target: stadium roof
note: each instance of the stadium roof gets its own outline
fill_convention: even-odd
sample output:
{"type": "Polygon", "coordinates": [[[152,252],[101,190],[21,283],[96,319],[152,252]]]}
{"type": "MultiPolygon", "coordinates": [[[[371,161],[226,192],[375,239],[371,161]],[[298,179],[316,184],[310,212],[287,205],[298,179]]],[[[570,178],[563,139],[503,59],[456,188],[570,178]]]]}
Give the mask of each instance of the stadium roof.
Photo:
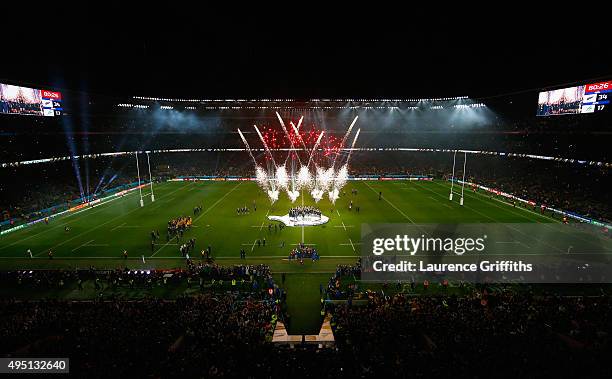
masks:
{"type": "Polygon", "coordinates": [[[327,9],[313,9],[311,13],[296,13],[275,17],[239,16],[233,12],[227,15],[182,8],[171,9],[167,3],[152,17],[138,9],[127,10],[123,7],[90,9],[79,15],[64,19],[47,11],[30,13],[27,24],[40,26],[26,29],[21,18],[19,37],[10,44],[10,54],[4,52],[0,67],[0,79],[107,95],[182,98],[345,98],[349,97],[410,98],[467,96],[474,97],[494,95],[588,80],[610,75],[611,51],[603,48],[598,38],[584,38],[581,32],[546,27],[536,10],[530,10],[535,18],[509,18],[508,22],[486,17],[447,16],[413,11],[395,16],[392,9],[351,15],[329,15],[327,9]]]}

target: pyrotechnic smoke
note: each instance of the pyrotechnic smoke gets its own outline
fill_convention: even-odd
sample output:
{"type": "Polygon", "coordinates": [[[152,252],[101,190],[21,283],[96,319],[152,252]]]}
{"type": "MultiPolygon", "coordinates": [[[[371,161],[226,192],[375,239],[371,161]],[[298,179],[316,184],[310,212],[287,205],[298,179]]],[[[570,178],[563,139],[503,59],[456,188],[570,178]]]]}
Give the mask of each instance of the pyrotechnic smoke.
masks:
{"type": "Polygon", "coordinates": [[[337,188],[335,188],[328,192],[329,199],[332,204],[335,204],[335,202],[339,197],[339,189],[337,188]]]}
{"type": "Polygon", "coordinates": [[[346,163],[336,172],[333,181],[333,189],[329,191],[329,198],[333,205],[339,196],[340,189],[344,187],[348,179],[348,164],[353,150],[357,140],[360,133],[360,129],[359,128],[353,140],[346,163]]]}
{"type": "Polygon", "coordinates": [[[265,191],[267,191],[269,187],[269,182],[267,174],[263,168],[257,164],[256,169],[256,180],[259,186],[265,191]]]}
{"type": "Polygon", "coordinates": [[[288,185],[289,179],[285,166],[286,165],[282,165],[277,167],[276,172],[276,180],[277,186],[279,190],[284,190],[288,189],[288,185]]]}
{"type": "MultiPolygon", "coordinates": [[[[302,166],[301,161],[298,154],[294,150],[295,148],[290,134],[285,126],[284,122],[282,118],[278,112],[276,112],[276,115],[286,136],[290,143],[291,150],[289,151],[285,160],[285,166],[291,156],[291,173],[289,177],[286,184],[283,188],[287,191],[288,196],[293,203],[298,198],[300,194],[299,187],[296,181],[295,166],[295,160],[296,158],[300,166],[302,166]]],[[[298,130],[301,123],[303,116],[298,124],[298,130]]],[[[280,182],[279,174],[277,172],[277,178],[280,182]]],[[[286,177],[286,169],[284,173],[286,177]]]]}
{"type": "Polygon", "coordinates": [[[318,189],[314,189],[311,191],[311,195],[315,202],[316,203],[320,200],[322,199],[324,193],[322,190],[318,189]]]}
{"type": "Polygon", "coordinates": [[[307,166],[301,166],[298,172],[297,180],[297,184],[298,188],[303,189],[308,189],[312,186],[313,182],[312,176],[307,166]]]}
{"type": "Polygon", "coordinates": [[[291,202],[295,202],[296,199],[300,196],[300,192],[298,191],[287,190],[287,194],[291,201],[291,202]]]}
{"type": "Polygon", "coordinates": [[[335,176],[333,185],[334,189],[338,190],[342,188],[346,183],[348,179],[348,166],[345,164],[337,171],[335,176]]]}
{"type": "Polygon", "coordinates": [[[253,125],[264,146],[264,148],[269,157],[271,161],[271,166],[270,171],[267,175],[268,183],[270,189],[268,193],[269,198],[272,204],[277,200],[279,196],[279,192],[277,186],[276,178],[274,177],[275,173],[276,165],[274,158],[267,144],[260,131],[256,125],[253,125]]]}
{"type": "Polygon", "coordinates": [[[279,196],[279,191],[277,190],[270,190],[268,191],[267,192],[268,196],[272,203],[276,202],[278,200],[279,196]]]}

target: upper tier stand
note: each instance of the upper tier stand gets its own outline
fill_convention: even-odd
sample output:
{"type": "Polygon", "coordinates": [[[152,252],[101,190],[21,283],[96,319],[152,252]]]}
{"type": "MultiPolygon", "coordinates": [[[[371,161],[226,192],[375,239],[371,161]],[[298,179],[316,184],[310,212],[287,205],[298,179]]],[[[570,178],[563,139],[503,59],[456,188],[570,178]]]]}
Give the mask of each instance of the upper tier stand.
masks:
{"type": "Polygon", "coordinates": [[[329,217],[323,215],[319,216],[309,215],[304,217],[300,217],[290,218],[288,214],[283,216],[268,216],[268,219],[272,221],[278,221],[282,222],[287,226],[293,227],[296,226],[314,226],[324,224],[329,221],[329,217]]]}

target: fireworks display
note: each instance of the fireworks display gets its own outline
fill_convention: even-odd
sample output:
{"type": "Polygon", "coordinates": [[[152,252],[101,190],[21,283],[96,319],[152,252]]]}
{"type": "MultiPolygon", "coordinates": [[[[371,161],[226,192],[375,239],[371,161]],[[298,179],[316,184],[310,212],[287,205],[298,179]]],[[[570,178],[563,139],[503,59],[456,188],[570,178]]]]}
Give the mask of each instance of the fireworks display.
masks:
{"type": "MultiPolygon", "coordinates": [[[[253,126],[263,146],[265,153],[263,162],[258,162],[242,132],[238,128],[238,132],[252,159],[255,167],[255,177],[259,186],[268,196],[272,203],[278,200],[280,192],[286,192],[289,199],[294,203],[303,191],[310,194],[317,203],[327,192],[329,200],[333,203],[338,199],[340,191],[348,179],[348,165],[350,158],[350,151],[345,160],[341,155],[342,150],[357,119],[357,115],[353,120],[342,139],[337,138],[330,134],[326,134],[324,130],[317,129],[315,125],[303,126],[303,116],[296,124],[291,120],[287,126],[280,115],[276,112],[281,128],[253,126]],[[274,158],[274,152],[282,151],[283,156],[274,158]]],[[[351,148],[355,146],[360,130],[356,131],[351,148]]]]}

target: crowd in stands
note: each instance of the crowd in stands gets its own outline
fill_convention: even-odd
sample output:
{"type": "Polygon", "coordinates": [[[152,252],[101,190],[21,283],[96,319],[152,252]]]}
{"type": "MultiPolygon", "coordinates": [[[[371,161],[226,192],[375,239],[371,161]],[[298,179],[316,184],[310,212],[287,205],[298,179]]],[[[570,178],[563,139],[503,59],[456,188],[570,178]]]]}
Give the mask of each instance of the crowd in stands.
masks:
{"type": "Polygon", "coordinates": [[[269,266],[261,264],[257,265],[245,265],[223,266],[215,264],[205,264],[200,261],[196,263],[194,260],[188,260],[186,273],[188,277],[197,278],[223,283],[223,281],[228,282],[235,280],[240,282],[247,281],[251,283],[257,283],[254,288],[274,288],[274,283],[269,266]]]}
{"type": "MultiPolygon", "coordinates": [[[[610,221],[612,214],[610,192],[606,191],[612,184],[607,168],[573,163],[468,154],[466,178],[477,183],[489,186],[541,204],[576,212],[585,216],[610,221]]],[[[7,169],[10,173],[2,171],[0,186],[0,209],[6,224],[0,225],[4,229],[10,227],[10,220],[16,224],[68,208],[77,204],[81,194],[72,164],[65,162],[7,169]],[[44,213],[40,211],[51,206],[56,206],[44,213]],[[13,179],[17,174],[19,181],[13,179]]],[[[350,175],[395,175],[399,174],[424,175],[440,179],[449,179],[452,171],[452,154],[447,153],[374,152],[354,152],[350,166],[350,175]]],[[[246,177],[252,175],[252,166],[244,162],[239,153],[203,153],[154,155],[152,167],[155,179],[162,180],[184,175],[232,175],[246,177]]],[[[102,197],[112,188],[136,182],[134,162],[129,159],[116,159],[113,163],[117,168],[107,173],[110,163],[99,158],[85,161],[90,163],[90,175],[89,192],[92,197],[102,197]]],[[[462,170],[458,168],[455,175],[462,178],[462,170]]],[[[458,156],[461,164],[464,156],[458,156]]]]}
{"type": "Polygon", "coordinates": [[[361,259],[354,265],[338,265],[335,272],[329,280],[325,292],[329,299],[346,299],[351,298],[357,288],[353,281],[345,291],[341,283],[343,277],[348,277],[358,281],[361,277],[361,259]]]}
{"type": "Polygon", "coordinates": [[[0,352],[3,356],[33,357],[40,356],[70,357],[70,371],[78,376],[99,377],[168,377],[172,376],[195,377],[246,377],[255,366],[265,344],[273,331],[276,318],[275,301],[244,298],[236,294],[207,292],[199,295],[171,300],[144,299],[136,301],[107,300],[103,301],[22,301],[0,300],[0,334],[2,341],[0,352]]]}
{"type": "Polygon", "coordinates": [[[184,284],[188,282],[207,286],[211,285],[225,288],[224,285],[236,286],[240,289],[247,289],[255,296],[258,291],[276,288],[269,267],[263,264],[255,265],[244,265],[224,266],[199,260],[187,259],[185,268],[164,270],[119,268],[112,270],[106,269],[102,270],[91,267],[87,269],[69,270],[28,270],[0,271],[0,284],[5,287],[35,290],[80,287],[82,283],[89,281],[93,282],[98,290],[108,287],[113,288],[129,287],[134,288],[151,288],[160,286],[184,284]]]}
{"type": "Polygon", "coordinates": [[[612,313],[612,302],[610,296],[583,297],[535,296],[510,290],[493,293],[476,289],[472,294],[461,296],[426,296],[416,297],[405,294],[387,295],[371,292],[367,306],[330,305],[329,311],[333,316],[333,325],[337,343],[338,360],[352,363],[344,367],[354,376],[401,377],[406,370],[415,376],[446,376],[451,372],[458,377],[534,377],[556,373],[570,376],[589,377],[605,377],[610,369],[603,363],[611,345],[612,327],[608,320],[612,313]],[[546,373],[539,371],[546,366],[550,371],[546,373]]]}
{"type": "MultiPolygon", "coordinates": [[[[604,292],[577,296],[562,296],[549,292],[534,293],[529,288],[512,286],[473,286],[460,294],[440,294],[433,296],[421,296],[405,291],[368,290],[365,303],[326,301],[324,307],[330,316],[335,339],[335,347],[323,348],[316,345],[279,346],[269,342],[277,319],[282,317],[276,296],[257,296],[251,291],[204,291],[189,297],[180,297],[175,300],[145,299],[131,301],[108,298],[89,301],[46,300],[36,301],[0,300],[0,354],[7,356],[70,356],[71,372],[94,377],[115,376],[162,377],[179,375],[189,377],[281,377],[304,376],[338,378],[383,377],[448,377],[449,373],[456,377],[549,377],[553,375],[576,377],[609,377],[610,369],[606,363],[612,343],[612,298],[604,292]]],[[[209,280],[231,280],[237,278],[268,281],[271,271],[264,265],[226,267],[204,264],[175,272],[184,280],[191,275],[203,275],[209,280]]],[[[330,281],[330,287],[338,280],[349,276],[359,278],[360,270],[358,266],[339,266],[330,281]]],[[[53,281],[72,280],[76,273],[71,271],[35,273],[53,281]]],[[[110,272],[105,275],[127,278],[135,273],[110,272]]],[[[82,275],[103,275],[94,271],[84,271],[82,275]]],[[[267,293],[265,283],[259,293],[267,293]]],[[[8,280],[5,272],[1,280],[8,280]]]]}
{"type": "Polygon", "coordinates": [[[9,114],[18,114],[43,115],[42,105],[40,99],[35,98],[34,94],[30,97],[17,97],[11,96],[2,93],[2,85],[0,88],[0,113],[9,114]]]}
{"type": "MultiPolygon", "coordinates": [[[[601,289],[589,295],[566,296],[547,291],[533,292],[531,288],[516,286],[469,286],[459,294],[443,293],[427,297],[429,283],[411,284],[408,290],[398,284],[393,292],[385,285],[375,292],[355,285],[341,286],[340,282],[348,278],[360,279],[360,263],[353,266],[339,265],[331,278],[325,291],[328,299],[344,298],[349,300],[341,302],[327,301],[324,305],[326,312],[332,315],[332,326],[336,340],[336,348],[321,352],[321,366],[308,367],[312,374],[336,373],[348,377],[404,377],[408,371],[411,376],[448,377],[449,373],[457,377],[547,377],[554,374],[582,377],[606,377],[611,370],[603,363],[612,346],[612,325],[607,321],[612,315],[612,297],[601,289]],[[355,305],[351,300],[358,293],[366,295],[367,302],[355,305]],[[414,291],[416,286],[424,296],[419,296],[414,291]]],[[[315,357],[319,351],[305,353],[315,357]]],[[[445,286],[449,283],[436,283],[445,286]]]]}
{"type": "MultiPolygon", "coordinates": [[[[610,222],[612,218],[612,196],[607,189],[612,185],[612,181],[607,168],[580,165],[576,164],[494,156],[478,156],[467,154],[466,180],[514,195],[529,201],[535,202],[538,207],[541,205],[574,212],[589,217],[610,222]]],[[[420,153],[386,153],[372,154],[358,153],[351,166],[353,172],[376,175],[408,174],[429,176],[439,179],[450,180],[452,171],[452,154],[420,153]]],[[[463,155],[458,155],[455,177],[461,180],[462,174],[463,155]]]]}
{"type": "MultiPolygon", "coordinates": [[[[245,110],[225,111],[207,111],[206,121],[199,120],[197,112],[188,112],[192,117],[178,120],[169,116],[165,118],[157,112],[134,112],[117,108],[115,103],[102,99],[92,102],[92,108],[85,112],[87,119],[81,119],[78,111],[67,117],[32,117],[4,116],[0,121],[0,129],[6,133],[0,136],[0,162],[26,160],[69,155],[68,139],[72,139],[75,146],[80,147],[85,139],[90,150],[80,153],[104,153],[114,151],[132,151],[145,148],[153,150],[161,149],[239,147],[244,146],[236,133],[236,128],[244,126],[244,119],[271,125],[277,121],[273,114],[245,110]],[[65,121],[73,125],[74,134],[66,130],[65,121]],[[142,146],[142,141],[147,141],[147,147],[142,146]]],[[[535,98],[527,96],[519,107],[516,98],[509,102],[500,99],[498,104],[487,104],[495,108],[494,113],[484,109],[479,118],[450,116],[446,111],[422,112],[405,117],[403,111],[391,116],[386,110],[368,111],[368,121],[359,123],[362,131],[358,144],[372,146],[400,146],[438,148],[455,148],[459,145],[464,148],[526,153],[536,152],[551,155],[556,152],[571,158],[610,161],[609,152],[592,149],[593,133],[606,131],[609,125],[609,113],[560,117],[536,117],[535,98]]],[[[326,133],[342,138],[347,126],[330,111],[326,125],[326,133]]],[[[246,134],[246,138],[253,141],[253,146],[258,142],[256,136],[246,134]]],[[[610,138],[605,134],[600,134],[599,138],[610,138]]]]}
{"type": "Polygon", "coordinates": [[[4,168],[0,170],[0,228],[3,229],[26,222],[37,220],[68,209],[83,203],[107,196],[135,185],[137,178],[131,175],[120,175],[101,178],[96,175],[96,183],[80,183],[91,185],[81,188],[75,178],[75,174],[69,163],[63,162],[39,167],[34,166],[17,168],[4,168]]]}

